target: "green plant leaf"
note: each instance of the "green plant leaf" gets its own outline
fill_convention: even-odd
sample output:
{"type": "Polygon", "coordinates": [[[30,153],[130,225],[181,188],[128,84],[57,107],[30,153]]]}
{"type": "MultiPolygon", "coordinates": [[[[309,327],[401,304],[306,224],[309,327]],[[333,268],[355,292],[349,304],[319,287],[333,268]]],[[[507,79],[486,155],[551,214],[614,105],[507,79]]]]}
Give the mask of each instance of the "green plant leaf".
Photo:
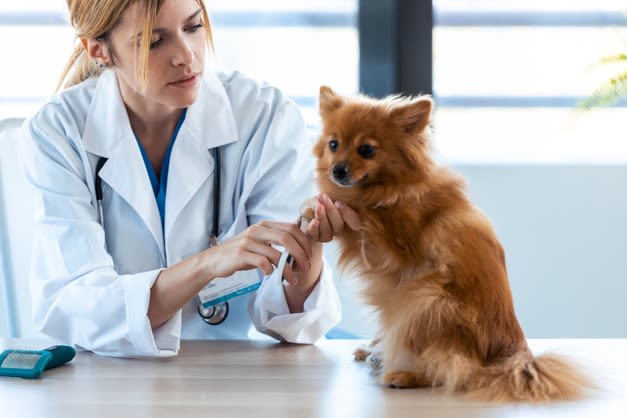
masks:
{"type": "Polygon", "coordinates": [[[581,101],[577,106],[579,109],[588,110],[594,107],[599,107],[608,106],[619,101],[624,97],[627,97],[627,69],[624,72],[620,73],[604,83],[598,88],[588,97],[581,101]]]}
{"type": "Polygon", "coordinates": [[[597,63],[599,65],[614,64],[619,63],[623,63],[627,64],[627,53],[619,53],[619,54],[607,56],[602,57],[597,63]]]}

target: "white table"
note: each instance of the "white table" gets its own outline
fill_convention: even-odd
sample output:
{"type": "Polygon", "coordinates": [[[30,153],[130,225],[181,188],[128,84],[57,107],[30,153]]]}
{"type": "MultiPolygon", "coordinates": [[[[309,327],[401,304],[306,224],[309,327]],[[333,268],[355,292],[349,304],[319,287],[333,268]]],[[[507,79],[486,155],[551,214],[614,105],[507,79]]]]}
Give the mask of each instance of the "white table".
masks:
{"type": "MultiPolygon", "coordinates": [[[[184,341],[178,357],[167,359],[115,359],[82,352],[69,364],[46,372],[40,380],[0,378],[0,418],[51,417],[76,418],[119,417],[221,417],[277,418],[324,417],[352,418],[371,417],[543,417],[593,418],[627,417],[627,339],[592,340],[529,340],[533,352],[542,352],[553,349],[568,354],[591,370],[601,388],[582,401],[536,405],[522,404],[496,404],[468,401],[459,396],[449,396],[436,389],[395,389],[379,386],[364,364],[353,361],[351,352],[361,342],[356,340],[329,340],[310,346],[303,346],[257,341],[184,341]]],[[[0,339],[0,351],[8,347],[43,349],[47,343],[42,341],[14,339],[0,339]]]]}

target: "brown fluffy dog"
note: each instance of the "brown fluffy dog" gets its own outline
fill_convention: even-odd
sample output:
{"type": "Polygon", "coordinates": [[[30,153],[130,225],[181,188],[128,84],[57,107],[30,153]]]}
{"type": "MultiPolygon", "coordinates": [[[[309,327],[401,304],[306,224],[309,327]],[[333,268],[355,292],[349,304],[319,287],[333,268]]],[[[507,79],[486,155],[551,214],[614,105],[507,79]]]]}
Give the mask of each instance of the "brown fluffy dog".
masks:
{"type": "Polygon", "coordinates": [[[365,360],[372,351],[382,356],[378,365],[381,383],[395,387],[417,387],[440,386],[488,400],[516,400],[539,401],[577,398],[589,384],[587,379],[565,360],[554,355],[532,356],[515,314],[505,264],[504,252],[488,219],[467,199],[463,180],[451,171],[436,164],[430,156],[430,123],[433,103],[429,97],[406,98],[394,97],[378,100],[362,96],[348,98],[340,96],[324,85],[320,90],[320,112],[324,131],[313,149],[317,160],[317,180],[321,191],[355,209],[360,215],[363,225],[360,231],[347,230],[339,237],[340,267],[356,271],[365,285],[365,302],[378,310],[380,325],[376,346],[355,351],[357,360],[365,360]]]}

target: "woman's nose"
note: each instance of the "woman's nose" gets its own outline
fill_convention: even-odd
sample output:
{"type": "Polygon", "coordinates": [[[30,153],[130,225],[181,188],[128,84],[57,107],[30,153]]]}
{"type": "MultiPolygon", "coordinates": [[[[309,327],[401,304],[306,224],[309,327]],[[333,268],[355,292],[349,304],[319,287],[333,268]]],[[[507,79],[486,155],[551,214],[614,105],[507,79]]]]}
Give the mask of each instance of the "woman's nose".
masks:
{"type": "Polygon", "coordinates": [[[193,49],[191,45],[188,41],[184,39],[180,39],[180,41],[176,43],[175,48],[175,54],[173,60],[173,65],[190,65],[194,61],[195,55],[193,49]]]}

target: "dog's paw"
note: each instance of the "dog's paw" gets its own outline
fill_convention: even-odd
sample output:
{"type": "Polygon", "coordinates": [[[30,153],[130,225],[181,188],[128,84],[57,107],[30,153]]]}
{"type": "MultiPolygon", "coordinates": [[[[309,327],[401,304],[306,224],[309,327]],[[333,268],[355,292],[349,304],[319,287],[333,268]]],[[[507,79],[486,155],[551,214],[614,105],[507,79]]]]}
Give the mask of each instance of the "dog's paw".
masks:
{"type": "Polygon", "coordinates": [[[377,353],[372,352],[368,357],[367,356],[366,362],[372,369],[373,374],[378,375],[381,373],[383,365],[383,361],[381,356],[377,353]]]}
{"type": "Polygon", "coordinates": [[[380,353],[372,351],[370,346],[359,346],[353,353],[355,360],[364,362],[370,366],[374,375],[378,375],[381,373],[383,361],[380,353]]]}
{"type": "Polygon", "coordinates": [[[359,346],[353,353],[355,360],[360,361],[365,361],[371,353],[371,352],[367,346],[359,346]]]}
{"type": "Polygon", "coordinates": [[[309,199],[302,203],[299,209],[299,216],[297,222],[298,225],[304,233],[306,231],[309,224],[315,217],[315,199],[309,199]]]}
{"type": "Polygon", "coordinates": [[[384,373],[381,379],[381,383],[388,386],[395,388],[409,388],[424,387],[429,385],[425,382],[421,381],[415,373],[403,371],[398,371],[394,372],[390,372],[384,373]]]}

